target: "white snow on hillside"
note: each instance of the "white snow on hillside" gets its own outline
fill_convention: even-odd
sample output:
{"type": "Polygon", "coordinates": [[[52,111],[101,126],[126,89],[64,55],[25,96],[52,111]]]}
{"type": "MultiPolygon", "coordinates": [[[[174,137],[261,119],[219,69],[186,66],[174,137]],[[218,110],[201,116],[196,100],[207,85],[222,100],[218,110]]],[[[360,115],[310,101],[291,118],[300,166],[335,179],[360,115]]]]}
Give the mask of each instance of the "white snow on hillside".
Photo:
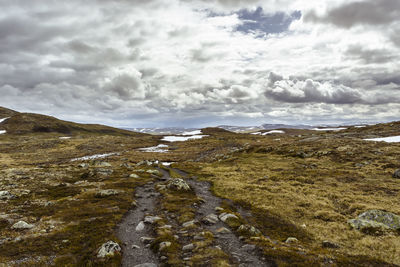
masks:
{"type": "Polygon", "coordinates": [[[363,140],[369,141],[384,142],[391,143],[400,142],[400,136],[394,136],[390,137],[376,138],[369,139],[365,139],[363,140]]]}
{"type": "Polygon", "coordinates": [[[314,128],[311,130],[320,131],[338,131],[345,130],[348,128],[314,128]]]}
{"type": "Polygon", "coordinates": [[[271,130],[271,131],[263,133],[262,135],[277,134],[284,134],[285,132],[281,130],[271,130]]]}
{"type": "Polygon", "coordinates": [[[138,150],[143,152],[160,153],[167,153],[168,151],[168,145],[160,144],[161,145],[151,147],[143,148],[139,148],[138,150]]]}
{"type": "Polygon", "coordinates": [[[0,123],[1,123],[6,120],[10,118],[8,117],[4,118],[2,118],[0,119],[0,123]]]}
{"type": "Polygon", "coordinates": [[[0,130],[0,134],[5,134],[6,132],[6,130],[0,130]]]}
{"type": "Polygon", "coordinates": [[[80,158],[76,158],[71,160],[72,162],[75,161],[83,161],[87,160],[98,159],[105,158],[111,156],[119,154],[117,153],[108,153],[104,154],[98,154],[89,156],[85,156],[80,158]]]}
{"type": "Polygon", "coordinates": [[[194,135],[192,136],[165,136],[162,140],[162,141],[173,142],[184,141],[198,139],[203,139],[201,138],[209,136],[207,135],[194,135]]]}
{"type": "Polygon", "coordinates": [[[202,131],[200,130],[195,130],[193,131],[186,131],[180,134],[184,136],[193,135],[201,135],[202,133],[202,131]]]}

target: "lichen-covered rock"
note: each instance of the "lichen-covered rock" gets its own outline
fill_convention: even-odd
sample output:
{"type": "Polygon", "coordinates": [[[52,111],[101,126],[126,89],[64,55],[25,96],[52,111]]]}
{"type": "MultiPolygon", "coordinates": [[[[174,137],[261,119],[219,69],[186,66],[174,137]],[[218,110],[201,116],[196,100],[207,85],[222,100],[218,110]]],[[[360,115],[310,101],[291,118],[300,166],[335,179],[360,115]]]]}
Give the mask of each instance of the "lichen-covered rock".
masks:
{"type": "Polygon", "coordinates": [[[0,200],[7,200],[15,198],[15,195],[12,194],[8,191],[0,191],[0,200]]]}
{"type": "Polygon", "coordinates": [[[174,178],[176,179],[172,179],[168,182],[167,187],[168,189],[176,191],[190,191],[191,189],[189,185],[182,179],[178,178],[174,178]]]}
{"type": "Polygon", "coordinates": [[[112,189],[105,189],[107,190],[102,190],[96,193],[96,197],[107,197],[119,194],[119,191],[112,189]]]}
{"type": "Polygon", "coordinates": [[[393,175],[394,178],[400,179],[400,169],[399,169],[395,171],[393,175]]]}
{"type": "Polygon", "coordinates": [[[24,221],[20,221],[16,223],[10,228],[17,230],[24,230],[33,228],[34,226],[33,224],[29,224],[24,221]]]}
{"type": "Polygon", "coordinates": [[[258,236],[262,234],[261,231],[254,227],[254,226],[246,224],[247,225],[241,225],[237,230],[239,234],[247,236],[258,236]]]}
{"type": "Polygon", "coordinates": [[[113,241],[108,241],[102,245],[98,251],[97,257],[100,258],[111,257],[120,252],[121,250],[121,248],[118,243],[117,243],[113,241]]]}
{"type": "Polygon", "coordinates": [[[365,233],[373,234],[380,233],[384,232],[388,230],[400,230],[400,216],[392,213],[380,210],[369,210],[359,215],[356,219],[349,220],[348,222],[351,227],[365,233]]]}

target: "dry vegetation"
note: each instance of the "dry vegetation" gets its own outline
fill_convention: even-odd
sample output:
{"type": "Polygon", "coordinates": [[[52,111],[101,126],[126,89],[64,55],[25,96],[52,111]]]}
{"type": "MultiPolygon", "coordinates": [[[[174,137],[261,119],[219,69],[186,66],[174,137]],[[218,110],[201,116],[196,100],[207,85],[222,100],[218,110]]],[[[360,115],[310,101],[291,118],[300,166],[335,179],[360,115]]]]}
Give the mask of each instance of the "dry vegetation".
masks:
{"type": "MultiPolygon", "coordinates": [[[[354,128],[338,133],[318,133],[310,131],[294,130],[282,135],[256,136],[248,134],[235,134],[212,128],[202,131],[209,136],[203,139],[169,144],[169,153],[141,153],[136,148],[153,146],[161,143],[159,137],[121,132],[110,132],[106,134],[96,126],[68,132],[71,139],[59,139],[65,135],[50,127],[51,131],[33,131],[23,134],[0,134],[0,190],[9,191],[15,198],[0,200],[0,262],[11,266],[30,265],[83,266],[119,266],[120,256],[100,261],[96,259],[96,252],[100,245],[108,240],[118,241],[114,231],[117,224],[131,206],[135,188],[157,177],[139,172],[140,179],[129,178],[129,174],[148,167],[134,165],[143,160],[154,160],[176,162],[175,166],[213,184],[213,192],[220,197],[233,200],[235,205],[227,205],[226,209],[244,208],[252,211],[253,217],[245,218],[262,231],[263,235],[249,241],[261,246],[267,258],[275,260],[278,265],[349,265],[378,266],[394,264],[400,265],[400,242],[399,233],[393,232],[377,236],[366,234],[350,229],[346,221],[369,209],[380,209],[400,214],[399,196],[400,181],[392,178],[393,172],[400,167],[399,160],[400,144],[367,142],[359,139],[365,137],[400,135],[400,122],[358,129],[354,128]],[[74,158],[103,153],[118,153],[106,159],[110,166],[101,161],[70,161],[74,158]],[[21,220],[34,225],[33,229],[20,231],[10,228],[14,223],[21,220]],[[117,190],[117,194],[100,198],[99,192],[106,189],[117,190]],[[324,240],[337,244],[339,248],[326,248],[321,245],[324,240]],[[299,241],[289,244],[284,242],[289,237],[295,237],[299,241]],[[89,165],[78,166],[84,162],[89,165]]],[[[165,194],[160,202],[162,208],[176,214],[179,222],[194,218],[192,204],[199,200],[192,194],[183,195],[165,194]]],[[[207,247],[208,242],[212,243],[212,234],[206,234],[205,242],[192,261],[201,263],[205,257],[215,257],[215,265],[226,262],[226,255],[207,247]]],[[[172,232],[159,232],[157,237],[171,239],[172,232]]],[[[166,252],[174,263],[173,250],[166,252]]],[[[171,172],[171,177],[179,177],[177,173],[171,172]]],[[[179,249],[181,244],[177,244],[171,248],[179,249]]]]}

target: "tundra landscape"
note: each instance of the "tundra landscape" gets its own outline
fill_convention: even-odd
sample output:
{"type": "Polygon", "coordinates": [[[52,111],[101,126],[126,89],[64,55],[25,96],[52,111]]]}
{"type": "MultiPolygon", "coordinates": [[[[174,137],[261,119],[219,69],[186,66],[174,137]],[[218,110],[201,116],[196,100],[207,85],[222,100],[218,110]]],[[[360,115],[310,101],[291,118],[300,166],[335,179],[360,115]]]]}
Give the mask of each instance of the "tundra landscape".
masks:
{"type": "Polygon", "coordinates": [[[208,266],[394,266],[400,264],[399,251],[400,208],[398,201],[400,188],[399,153],[400,143],[364,140],[369,139],[396,136],[400,131],[400,122],[359,127],[350,126],[338,131],[324,131],[293,129],[281,129],[271,134],[264,134],[271,130],[249,133],[236,133],[217,128],[207,128],[189,133],[203,138],[194,138],[190,135],[175,136],[188,139],[174,141],[159,135],[142,134],[98,125],[81,125],[42,115],[21,113],[2,108],[0,128],[4,133],[0,135],[1,193],[1,220],[0,261],[5,266],[140,266],[208,266]]]}
{"type": "Polygon", "coordinates": [[[365,267],[400,266],[400,0],[72,0],[64,1],[0,0],[0,267],[40,266],[73,267],[279,267],[292,266],[365,267]]]}

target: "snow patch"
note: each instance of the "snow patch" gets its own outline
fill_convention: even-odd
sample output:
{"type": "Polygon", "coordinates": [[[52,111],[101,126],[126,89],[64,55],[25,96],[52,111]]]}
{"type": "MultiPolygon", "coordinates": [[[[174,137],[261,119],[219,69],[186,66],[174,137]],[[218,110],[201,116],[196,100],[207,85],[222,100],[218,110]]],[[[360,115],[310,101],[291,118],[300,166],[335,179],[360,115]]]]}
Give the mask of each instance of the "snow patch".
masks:
{"type": "Polygon", "coordinates": [[[175,162],[162,162],[160,163],[164,166],[169,166],[175,162]]]}
{"type": "Polygon", "coordinates": [[[6,120],[10,118],[8,117],[0,119],[0,123],[1,123],[6,120]]]}
{"type": "Polygon", "coordinates": [[[6,132],[6,130],[0,130],[0,134],[5,134],[6,132]]]}
{"type": "Polygon", "coordinates": [[[364,125],[360,125],[358,126],[353,126],[356,128],[363,128],[368,127],[364,125]]]}
{"type": "Polygon", "coordinates": [[[85,156],[80,158],[76,158],[71,160],[72,162],[75,161],[82,161],[95,159],[99,159],[108,157],[110,156],[117,155],[120,153],[108,153],[104,154],[98,154],[89,156],[85,156]]]}
{"type": "Polygon", "coordinates": [[[338,131],[345,130],[348,128],[314,128],[311,130],[320,131],[338,131]]]}
{"type": "Polygon", "coordinates": [[[203,137],[207,137],[209,135],[195,135],[193,136],[167,136],[163,137],[162,141],[172,142],[185,141],[189,140],[202,139],[203,137]]]}
{"type": "Polygon", "coordinates": [[[285,132],[281,130],[271,130],[271,131],[263,133],[262,135],[277,134],[285,134],[285,132]]]}
{"type": "Polygon", "coordinates": [[[71,139],[71,137],[59,137],[59,139],[64,140],[71,139]]]}
{"type": "Polygon", "coordinates": [[[253,135],[261,135],[261,132],[253,132],[255,133],[250,133],[253,135]]]}
{"type": "Polygon", "coordinates": [[[193,131],[186,131],[180,134],[184,136],[193,135],[201,135],[202,133],[202,131],[200,130],[195,130],[193,131]]]}
{"type": "Polygon", "coordinates": [[[370,141],[382,142],[393,143],[400,142],[400,136],[392,136],[392,137],[376,138],[369,139],[365,139],[363,140],[370,141]]]}
{"type": "Polygon", "coordinates": [[[138,150],[143,152],[160,153],[167,153],[168,151],[168,145],[160,144],[161,145],[151,147],[143,148],[139,148],[138,150]]]}

